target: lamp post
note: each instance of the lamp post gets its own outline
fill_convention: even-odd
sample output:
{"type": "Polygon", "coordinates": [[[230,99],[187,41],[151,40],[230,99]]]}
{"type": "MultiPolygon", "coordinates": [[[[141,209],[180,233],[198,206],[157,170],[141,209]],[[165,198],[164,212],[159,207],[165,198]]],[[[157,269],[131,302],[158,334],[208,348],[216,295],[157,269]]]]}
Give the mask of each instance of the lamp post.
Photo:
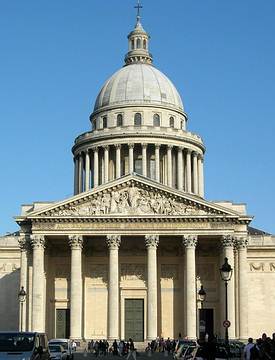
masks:
{"type": "Polygon", "coordinates": [[[20,306],[20,330],[22,333],[23,329],[23,303],[25,302],[26,296],[26,291],[25,291],[23,286],[22,286],[20,291],[19,291],[18,295],[20,306]]]}
{"type": "Polygon", "coordinates": [[[203,287],[203,285],[201,285],[201,287],[199,291],[198,292],[198,299],[201,305],[201,307],[199,310],[199,329],[198,336],[199,334],[199,339],[202,339],[204,335],[205,337],[206,324],[203,313],[203,302],[205,301],[206,297],[206,292],[203,287]],[[203,315],[200,315],[201,314],[203,315]]]}
{"type": "Polygon", "coordinates": [[[229,339],[228,336],[228,327],[230,326],[230,322],[228,320],[228,283],[230,280],[231,279],[233,270],[231,266],[228,262],[228,258],[225,257],[224,262],[224,263],[220,269],[220,271],[221,279],[224,281],[225,285],[225,320],[224,324],[225,330],[225,344],[228,350],[229,339]]]}

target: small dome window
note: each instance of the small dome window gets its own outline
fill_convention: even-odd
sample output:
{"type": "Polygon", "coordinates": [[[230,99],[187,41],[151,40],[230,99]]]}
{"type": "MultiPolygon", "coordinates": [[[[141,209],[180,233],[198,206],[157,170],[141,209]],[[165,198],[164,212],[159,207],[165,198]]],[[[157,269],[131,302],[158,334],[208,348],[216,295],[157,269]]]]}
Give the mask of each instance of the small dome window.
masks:
{"type": "Polygon", "coordinates": [[[103,128],[107,128],[107,118],[105,115],[103,118],[103,128]]]}
{"type": "Polygon", "coordinates": [[[123,118],[122,114],[118,114],[117,117],[117,125],[118,127],[123,126],[123,118]]]}
{"type": "Polygon", "coordinates": [[[96,125],[97,123],[95,118],[92,123],[93,124],[92,128],[93,126],[93,130],[96,130],[96,125]]]}
{"type": "Polygon", "coordinates": [[[158,127],[160,126],[160,118],[159,114],[154,114],[153,119],[153,126],[158,127]]]}
{"type": "Polygon", "coordinates": [[[137,47],[138,49],[141,48],[141,41],[138,37],[137,42],[137,47]]]}
{"type": "Polygon", "coordinates": [[[146,40],[144,38],[143,43],[143,49],[146,49],[147,47],[146,40]]]}
{"type": "Polygon", "coordinates": [[[174,117],[171,116],[169,120],[169,124],[171,128],[174,128],[175,124],[174,123],[174,117]]]}
{"type": "Polygon", "coordinates": [[[142,118],[141,113],[136,113],[134,117],[134,125],[137,126],[141,126],[142,120],[142,118]]]}
{"type": "Polygon", "coordinates": [[[184,130],[185,128],[185,124],[184,120],[181,120],[181,129],[184,130]]]}
{"type": "Polygon", "coordinates": [[[134,39],[132,39],[131,42],[131,49],[133,50],[135,46],[134,43],[134,39]]]}

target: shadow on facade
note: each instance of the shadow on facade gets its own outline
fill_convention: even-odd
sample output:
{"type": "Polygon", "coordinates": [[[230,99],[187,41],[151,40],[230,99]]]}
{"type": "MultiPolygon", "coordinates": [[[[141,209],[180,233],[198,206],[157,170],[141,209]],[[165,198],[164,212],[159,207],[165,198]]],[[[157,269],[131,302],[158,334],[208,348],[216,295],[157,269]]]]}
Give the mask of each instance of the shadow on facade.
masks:
{"type": "Polygon", "coordinates": [[[5,275],[0,278],[0,331],[15,331],[19,329],[19,303],[18,299],[20,270],[18,269],[14,271],[5,275]]]}

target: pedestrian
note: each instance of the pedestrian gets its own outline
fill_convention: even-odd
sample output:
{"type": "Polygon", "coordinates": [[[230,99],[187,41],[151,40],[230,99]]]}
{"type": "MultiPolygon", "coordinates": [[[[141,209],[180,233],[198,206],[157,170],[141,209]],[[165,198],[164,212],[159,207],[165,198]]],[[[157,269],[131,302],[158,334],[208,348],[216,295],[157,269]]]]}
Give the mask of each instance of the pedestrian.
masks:
{"type": "Polygon", "coordinates": [[[127,360],[131,357],[129,356],[132,356],[134,360],[136,360],[136,351],[133,340],[130,337],[129,342],[129,352],[127,358],[127,360]]]}
{"type": "Polygon", "coordinates": [[[250,337],[248,340],[248,342],[244,348],[244,359],[249,360],[250,360],[251,356],[251,352],[250,354],[251,349],[254,345],[253,343],[253,339],[250,337]]]}

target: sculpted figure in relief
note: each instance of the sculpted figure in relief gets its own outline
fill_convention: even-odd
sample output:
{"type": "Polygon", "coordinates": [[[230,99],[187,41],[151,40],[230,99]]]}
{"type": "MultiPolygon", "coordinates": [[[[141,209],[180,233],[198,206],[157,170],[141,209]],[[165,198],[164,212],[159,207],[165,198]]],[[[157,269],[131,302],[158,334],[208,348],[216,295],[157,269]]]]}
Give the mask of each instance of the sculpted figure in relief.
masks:
{"type": "Polygon", "coordinates": [[[203,214],[207,214],[207,211],[202,209],[198,209],[193,206],[184,204],[180,199],[170,197],[161,192],[158,192],[153,189],[150,191],[143,189],[131,184],[132,186],[115,191],[99,194],[95,194],[93,198],[88,202],[78,206],[71,205],[67,208],[58,211],[53,215],[66,216],[75,216],[79,215],[88,216],[114,214],[130,214],[143,215],[141,214],[151,215],[155,214],[160,215],[180,215],[203,214]]]}

